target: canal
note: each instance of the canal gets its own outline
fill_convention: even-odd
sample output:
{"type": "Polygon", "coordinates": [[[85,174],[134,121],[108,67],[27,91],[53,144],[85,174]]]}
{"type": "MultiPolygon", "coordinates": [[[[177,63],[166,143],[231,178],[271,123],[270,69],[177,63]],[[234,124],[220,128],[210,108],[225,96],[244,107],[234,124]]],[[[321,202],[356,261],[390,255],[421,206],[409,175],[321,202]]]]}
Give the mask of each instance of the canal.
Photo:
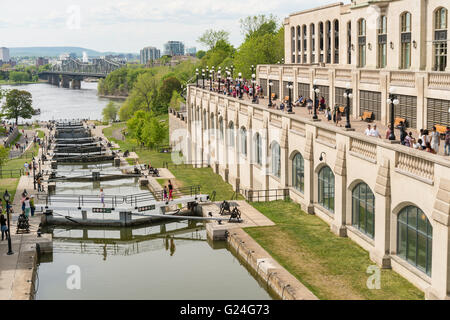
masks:
{"type": "MultiPolygon", "coordinates": [[[[170,299],[177,300],[192,299],[196,300],[227,299],[248,300],[253,299],[264,300],[277,298],[257,276],[227,248],[226,242],[212,242],[207,239],[204,223],[184,221],[160,223],[132,228],[107,228],[55,227],[44,231],[53,234],[53,254],[43,256],[37,271],[36,299],[41,300],[54,299],[60,300],[99,299],[170,299]],[[71,287],[75,276],[80,285],[80,289],[71,287]]],[[[100,119],[102,107],[109,102],[96,96],[96,88],[80,90],[70,90],[53,87],[47,84],[25,85],[25,90],[32,92],[34,101],[42,111],[41,120],[80,118],[100,119]]],[[[125,196],[149,191],[140,187],[137,178],[103,182],[56,182],[56,194],[99,195],[101,187],[107,195],[116,195],[125,196]]],[[[87,175],[99,165],[58,165],[58,170],[68,176],[87,175]]],[[[103,170],[115,172],[115,168],[110,164],[103,164],[103,170]]],[[[77,213],[74,205],[75,212],[60,212],[63,216],[77,213]]]]}

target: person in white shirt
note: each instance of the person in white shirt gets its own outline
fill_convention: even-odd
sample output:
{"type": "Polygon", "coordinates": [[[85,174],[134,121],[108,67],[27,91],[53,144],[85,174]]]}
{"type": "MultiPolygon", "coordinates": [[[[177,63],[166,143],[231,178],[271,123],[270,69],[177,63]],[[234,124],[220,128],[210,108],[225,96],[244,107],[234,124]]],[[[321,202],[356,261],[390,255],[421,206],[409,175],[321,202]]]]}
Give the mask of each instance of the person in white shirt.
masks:
{"type": "Polygon", "coordinates": [[[377,129],[377,127],[378,126],[374,125],[373,129],[370,130],[370,136],[372,137],[381,138],[381,135],[377,129]]]}
{"type": "Polygon", "coordinates": [[[367,136],[371,136],[371,125],[369,124],[367,129],[365,131],[365,135],[367,136]]]}
{"type": "Polygon", "coordinates": [[[437,153],[439,152],[440,139],[440,135],[435,126],[434,125],[431,135],[431,146],[433,150],[437,153]]]}

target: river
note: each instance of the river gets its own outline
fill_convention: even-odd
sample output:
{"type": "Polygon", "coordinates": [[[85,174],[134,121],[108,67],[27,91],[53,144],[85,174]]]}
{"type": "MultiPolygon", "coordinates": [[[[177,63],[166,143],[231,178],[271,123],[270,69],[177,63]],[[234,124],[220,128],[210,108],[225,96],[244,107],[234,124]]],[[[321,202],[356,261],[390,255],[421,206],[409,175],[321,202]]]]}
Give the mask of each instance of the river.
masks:
{"type": "MultiPolygon", "coordinates": [[[[53,234],[53,254],[43,256],[37,272],[37,285],[36,300],[55,299],[70,300],[77,299],[167,299],[182,300],[186,299],[205,300],[215,299],[264,300],[276,298],[259,278],[249,271],[227,247],[225,242],[213,243],[206,238],[205,224],[181,221],[131,228],[88,229],[82,228],[56,228],[45,231],[53,234]]],[[[74,90],[58,88],[47,84],[40,83],[13,87],[26,90],[33,94],[34,107],[42,109],[41,120],[80,118],[100,119],[102,109],[109,100],[97,98],[96,83],[82,83],[83,90],[74,90]]],[[[125,196],[149,191],[139,187],[137,178],[92,183],[70,182],[57,182],[56,187],[56,194],[98,195],[102,187],[107,195],[125,196]]],[[[93,165],[59,165],[58,169],[67,176],[80,175],[89,175],[93,165]]],[[[59,214],[70,215],[80,213],[60,212],[59,214]]]]}
{"type": "Polygon", "coordinates": [[[41,83],[21,85],[2,85],[1,88],[6,89],[11,89],[26,90],[32,94],[33,104],[33,109],[41,109],[41,115],[33,117],[32,120],[38,120],[45,121],[50,120],[73,119],[83,118],[93,120],[102,120],[102,109],[107,105],[110,100],[97,97],[97,83],[89,82],[82,82],[80,90],[68,89],[58,87],[45,83],[41,83]]]}

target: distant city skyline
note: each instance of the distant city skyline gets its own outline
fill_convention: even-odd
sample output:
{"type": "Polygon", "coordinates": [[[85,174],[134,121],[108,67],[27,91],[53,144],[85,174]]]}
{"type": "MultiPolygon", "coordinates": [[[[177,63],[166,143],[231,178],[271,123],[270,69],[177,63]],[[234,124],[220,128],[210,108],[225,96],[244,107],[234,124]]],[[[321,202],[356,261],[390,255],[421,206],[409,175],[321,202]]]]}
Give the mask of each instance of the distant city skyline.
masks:
{"type": "Polygon", "coordinates": [[[20,2],[10,2],[0,10],[0,31],[2,35],[0,47],[72,46],[83,47],[102,52],[108,51],[138,54],[143,47],[154,46],[162,51],[166,42],[173,39],[181,41],[188,47],[197,47],[197,51],[206,49],[196,41],[205,30],[212,28],[216,30],[223,29],[229,32],[231,45],[239,46],[243,39],[240,29],[239,19],[251,15],[272,13],[278,17],[280,22],[292,12],[336,2],[336,0],[282,0],[265,3],[255,0],[249,0],[244,3],[234,0],[223,2],[207,0],[154,0],[150,2],[143,0],[123,1],[114,1],[100,0],[96,1],[80,0],[74,5],[73,1],[63,0],[42,0],[38,2],[30,2],[25,6],[20,2]]]}

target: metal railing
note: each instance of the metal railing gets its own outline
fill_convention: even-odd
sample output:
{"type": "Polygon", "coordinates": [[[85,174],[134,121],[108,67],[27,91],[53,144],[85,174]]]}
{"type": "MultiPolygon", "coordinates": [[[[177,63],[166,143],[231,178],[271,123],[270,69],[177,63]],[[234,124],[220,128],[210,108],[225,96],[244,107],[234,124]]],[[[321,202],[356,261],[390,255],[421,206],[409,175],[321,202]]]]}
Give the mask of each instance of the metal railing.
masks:
{"type": "MultiPolygon", "coordinates": [[[[182,187],[184,188],[173,189],[172,195],[174,199],[175,198],[176,198],[184,196],[194,196],[199,195],[201,190],[201,186],[199,185],[194,185],[196,186],[182,187]]],[[[164,192],[163,190],[155,193],[155,198],[159,201],[165,200],[164,199],[164,192]]],[[[168,196],[169,194],[169,190],[167,190],[168,196]]]]}
{"type": "Polygon", "coordinates": [[[246,197],[249,202],[265,202],[283,200],[289,200],[289,189],[269,189],[265,190],[247,190],[244,192],[244,196],[246,197]]]}
{"type": "Polygon", "coordinates": [[[24,175],[24,169],[9,169],[5,170],[0,168],[0,178],[19,178],[24,175]]]}
{"type": "Polygon", "coordinates": [[[163,162],[163,168],[165,168],[169,169],[169,167],[175,167],[173,168],[180,167],[186,168],[189,167],[198,167],[196,166],[205,167],[210,167],[210,163],[206,161],[192,161],[188,162],[185,162],[178,164],[166,162],[163,162]]]}

